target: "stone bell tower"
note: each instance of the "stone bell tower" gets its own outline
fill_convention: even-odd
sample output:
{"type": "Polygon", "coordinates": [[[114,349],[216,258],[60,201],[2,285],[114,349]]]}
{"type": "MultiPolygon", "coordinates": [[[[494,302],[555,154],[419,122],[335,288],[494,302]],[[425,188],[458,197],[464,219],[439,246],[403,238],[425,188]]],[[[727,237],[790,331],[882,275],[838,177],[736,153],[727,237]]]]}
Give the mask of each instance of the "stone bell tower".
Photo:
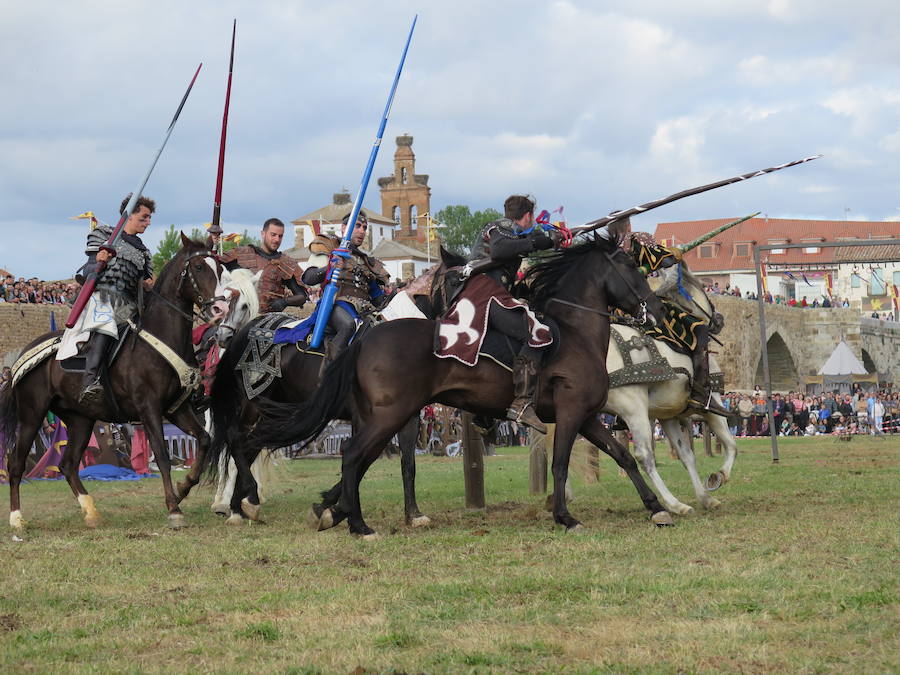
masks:
{"type": "Polygon", "coordinates": [[[425,215],[430,212],[430,201],[431,191],[428,185],[428,175],[416,175],[415,170],[415,155],[412,149],[413,137],[405,134],[396,138],[397,147],[394,157],[394,172],[392,176],[379,178],[378,183],[381,189],[382,213],[385,217],[392,219],[397,227],[394,233],[394,241],[425,251],[428,236],[425,215]]]}

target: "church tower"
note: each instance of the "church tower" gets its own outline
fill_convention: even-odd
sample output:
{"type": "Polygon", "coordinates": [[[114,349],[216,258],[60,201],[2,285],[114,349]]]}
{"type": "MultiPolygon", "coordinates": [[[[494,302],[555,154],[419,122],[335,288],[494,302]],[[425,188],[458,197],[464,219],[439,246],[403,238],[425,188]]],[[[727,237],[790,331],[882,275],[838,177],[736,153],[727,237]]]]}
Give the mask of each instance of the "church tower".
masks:
{"type": "Polygon", "coordinates": [[[393,237],[395,241],[425,251],[428,236],[425,215],[430,213],[430,201],[431,191],[428,185],[428,175],[416,175],[415,170],[415,156],[412,150],[413,137],[406,134],[396,138],[397,147],[394,157],[394,172],[392,176],[379,178],[378,183],[381,189],[382,213],[386,217],[392,219],[397,227],[393,237]]]}

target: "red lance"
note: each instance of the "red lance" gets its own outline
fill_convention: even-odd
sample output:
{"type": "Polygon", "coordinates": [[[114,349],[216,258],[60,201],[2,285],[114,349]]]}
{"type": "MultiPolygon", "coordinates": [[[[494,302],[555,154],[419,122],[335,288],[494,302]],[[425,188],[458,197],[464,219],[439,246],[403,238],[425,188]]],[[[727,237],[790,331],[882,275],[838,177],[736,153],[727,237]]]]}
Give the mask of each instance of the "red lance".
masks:
{"type": "Polygon", "coordinates": [[[236,18],[233,27],[229,68],[226,92],[221,134],[216,187],[215,191],[212,221],[208,232],[212,235],[218,235],[218,245],[219,253],[222,253],[222,244],[221,235],[223,231],[220,224],[221,218],[221,202],[225,155],[228,116],[232,81],[236,28],[236,18]]]}
{"type": "MultiPolygon", "coordinates": [[[[140,197],[172,132],[202,66],[201,62],[193,76],[168,128],[163,141],[155,155],[149,169],[136,189],[132,192],[131,197],[126,207],[108,240],[101,248],[114,256],[116,252],[114,247],[120,237],[126,222],[134,210],[137,201],[140,197]]],[[[107,263],[98,261],[94,271],[86,279],[65,323],[66,328],[73,328],[95,288],[97,281],[107,266],[107,263]]]]}

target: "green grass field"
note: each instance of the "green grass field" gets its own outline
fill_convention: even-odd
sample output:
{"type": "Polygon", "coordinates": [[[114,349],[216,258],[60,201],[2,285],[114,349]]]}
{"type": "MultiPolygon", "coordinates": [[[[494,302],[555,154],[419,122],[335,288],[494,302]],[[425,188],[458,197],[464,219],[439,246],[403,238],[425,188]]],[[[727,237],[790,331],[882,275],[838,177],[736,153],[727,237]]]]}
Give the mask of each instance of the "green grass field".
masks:
{"type": "MultiPolygon", "coordinates": [[[[419,504],[434,522],[427,530],[403,526],[399,461],[379,459],[363,484],[363,504],[369,524],[386,536],[371,543],[350,537],[344,525],[320,534],[307,529],[304,515],[317,493],[338,479],[338,461],[292,461],[281,468],[263,514],[268,522],[231,529],[209,511],[211,489],[196,490],[184,505],[191,526],[178,532],[166,530],[160,480],[88,485],[105,520],[100,529],[86,530],[75,501],[64,482],[36,482],[23,487],[23,513],[30,526],[22,543],[3,536],[3,585],[0,594],[0,668],[4,671],[122,671],[335,673],[404,671],[409,672],[896,672],[900,667],[898,508],[900,441],[859,438],[845,444],[826,439],[784,439],[779,464],[770,463],[768,440],[742,440],[733,479],[717,492],[723,507],[676,520],[676,528],[654,528],[630,484],[604,456],[599,484],[586,484],[575,475],[573,512],[587,527],[587,535],[564,534],[542,508],[543,497],[528,495],[528,455],[524,449],[499,449],[500,456],[486,458],[487,512],[464,510],[461,459],[419,458],[419,504]]],[[[658,445],[661,474],[678,497],[697,507],[685,470],[658,445]]],[[[721,459],[698,457],[702,476],[718,467],[721,459]]]]}

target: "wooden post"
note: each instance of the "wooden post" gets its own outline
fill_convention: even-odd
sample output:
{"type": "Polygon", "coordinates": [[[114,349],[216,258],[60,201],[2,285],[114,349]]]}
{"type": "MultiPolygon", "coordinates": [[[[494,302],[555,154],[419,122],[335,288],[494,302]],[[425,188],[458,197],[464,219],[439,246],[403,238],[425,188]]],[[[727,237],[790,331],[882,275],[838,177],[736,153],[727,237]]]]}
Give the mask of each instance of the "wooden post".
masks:
{"type": "Polygon", "coordinates": [[[554,425],[548,425],[548,435],[543,435],[533,431],[533,440],[531,446],[529,470],[530,486],[530,494],[546,494],[547,490],[548,470],[547,466],[548,460],[548,446],[552,447],[553,431],[551,428],[554,425]]]}
{"type": "Polygon", "coordinates": [[[485,509],[483,444],[481,436],[473,427],[473,414],[463,411],[461,415],[462,433],[462,441],[465,493],[465,507],[471,509],[485,509]]]}
{"type": "Polygon", "coordinates": [[[705,421],[701,423],[703,428],[703,433],[704,449],[706,456],[711,457],[713,456],[712,445],[712,439],[710,430],[708,425],[705,421]]]}

